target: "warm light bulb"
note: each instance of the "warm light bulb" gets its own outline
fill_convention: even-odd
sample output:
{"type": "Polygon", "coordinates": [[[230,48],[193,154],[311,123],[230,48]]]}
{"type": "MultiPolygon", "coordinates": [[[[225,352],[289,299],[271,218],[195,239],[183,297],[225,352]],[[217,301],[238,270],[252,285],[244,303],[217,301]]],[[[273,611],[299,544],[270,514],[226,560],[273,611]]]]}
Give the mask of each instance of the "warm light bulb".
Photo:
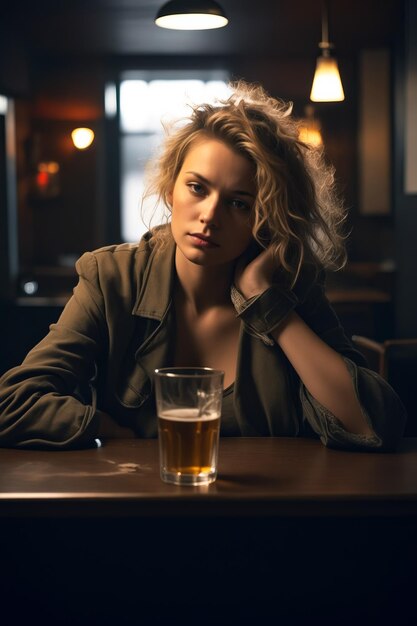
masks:
{"type": "Polygon", "coordinates": [[[310,96],[310,99],[315,102],[332,102],[343,101],[345,97],[336,59],[329,56],[320,56],[317,60],[316,69],[310,96]]]}
{"type": "Polygon", "coordinates": [[[71,135],[74,145],[78,149],[83,150],[89,147],[92,143],[94,139],[94,133],[91,129],[87,128],[77,128],[72,131],[71,135]]]}
{"type": "Polygon", "coordinates": [[[299,132],[299,140],[314,147],[321,146],[323,143],[322,136],[319,128],[313,127],[315,126],[306,125],[300,127],[299,132]]]}
{"type": "Polygon", "coordinates": [[[59,164],[57,162],[51,161],[49,162],[40,162],[38,165],[38,172],[45,172],[48,174],[56,174],[59,172],[60,168],[59,164]]]}
{"type": "Polygon", "coordinates": [[[59,178],[60,166],[56,161],[43,161],[38,163],[36,176],[35,179],[37,192],[43,197],[55,197],[59,195],[60,191],[60,182],[59,178]]]}

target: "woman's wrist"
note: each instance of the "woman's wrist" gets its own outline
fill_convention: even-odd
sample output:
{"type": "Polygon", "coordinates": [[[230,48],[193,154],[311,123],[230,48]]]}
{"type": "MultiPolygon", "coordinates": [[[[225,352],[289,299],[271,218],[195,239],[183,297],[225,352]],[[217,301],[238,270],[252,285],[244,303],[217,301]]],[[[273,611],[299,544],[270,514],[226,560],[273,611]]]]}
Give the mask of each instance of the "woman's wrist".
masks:
{"type": "Polygon", "coordinates": [[[273,285],[269,282],[258,283],[250,285],[251,284],[238,284],[236,287],[242,295],[246,301],[247,301],[262,295],[264,293],[273,285]]]}
{"type": "Polygon", "coordinates": [[[231,295],[232,300],[238,315],[243,321],[248,332],[264,341],[268,345],[273,345],[275,342],[270,333],[278,327],[286,317],[298,304],[298,300],[294,293],[277,285],[272,285],[263,292],[248,299],[245,298],[236,287],[232,286],[231,295]]]}

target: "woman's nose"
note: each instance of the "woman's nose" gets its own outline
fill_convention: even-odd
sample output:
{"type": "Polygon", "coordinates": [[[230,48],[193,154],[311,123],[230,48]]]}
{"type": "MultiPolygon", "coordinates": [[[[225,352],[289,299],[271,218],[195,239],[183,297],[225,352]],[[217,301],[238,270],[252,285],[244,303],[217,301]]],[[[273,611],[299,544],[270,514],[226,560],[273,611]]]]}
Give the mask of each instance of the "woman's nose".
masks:
{"type": "Polygon", "coordinates": [[[220,218],[220,198],[216,196],[206,198],[206,202],[201,206],[200,221],[202,223],[213,226],[218,226],[220,218]]]}

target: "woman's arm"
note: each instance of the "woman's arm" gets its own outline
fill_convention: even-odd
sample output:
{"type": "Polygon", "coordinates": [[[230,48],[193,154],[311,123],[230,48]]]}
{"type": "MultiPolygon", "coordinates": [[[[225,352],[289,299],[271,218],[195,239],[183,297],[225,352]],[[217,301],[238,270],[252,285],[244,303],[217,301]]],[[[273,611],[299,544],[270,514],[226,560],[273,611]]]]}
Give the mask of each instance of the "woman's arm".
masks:
{"type": "Polygon", "coordinates": [[[316,334],[309,327],[297,313],[292,311],[287,316],[280,326],[270,334],[282,349],[303,383],[313,397],[333,414],[343,425],[346,430],[352,433],[366,435],[374,434],[366,421],[356,394],[351,376],[341,355],[328,345],[316,334]]]}
{"type": "Polygon", "coordinates": [[[96,401],[94,383],[97,362],[101,359],[106,350],[107,343],[106,328],[95,260],[92,255],[86,255],[78,264],[79,282],[57,323],[51,325],[49,334],[31,350],[21,365],[5,373],[0,381],[0,446],[19,447],[44,447],[59,448],[76,446],[93,445],[98,432],[99,420],[96,411],[96,401]]]}

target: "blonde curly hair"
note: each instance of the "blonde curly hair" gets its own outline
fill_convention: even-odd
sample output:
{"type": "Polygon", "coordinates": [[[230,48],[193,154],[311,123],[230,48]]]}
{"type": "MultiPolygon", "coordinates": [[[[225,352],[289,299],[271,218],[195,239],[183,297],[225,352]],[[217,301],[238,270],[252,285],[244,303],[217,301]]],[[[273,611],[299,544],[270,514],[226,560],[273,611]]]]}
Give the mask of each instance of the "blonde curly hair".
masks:
{"type": "MultiPolygon", "coordinates": [[[[168,198],[188,151],[195,141],[203,136],[219,139],[255,164],[255,179],[257,192],[254,204],[253,237],[262,248],[273,246],[280,267],[289,275],[291,285],[295,283],[304,262],[313,263],[317,269],[340,269],[346,263],[345,236],[341,229],[346,215],[344,207],[336,191],[334,169],[325,162],[323,150],[304,143],[299,139],[299,123],[292,115],[292,104],[270,97],[261,86],[240,81],[230,84],[232,94],[225,100],[220,100],[214,104],[199,104],[194,107],[186,123],[168,133],[159,157],[152,163],[151,176],[145,197],[155,194],[170,212],[168,198]]],[[[152,245],[162,245],[171,235],[170,229],[152,228],[152,245]]]]}

